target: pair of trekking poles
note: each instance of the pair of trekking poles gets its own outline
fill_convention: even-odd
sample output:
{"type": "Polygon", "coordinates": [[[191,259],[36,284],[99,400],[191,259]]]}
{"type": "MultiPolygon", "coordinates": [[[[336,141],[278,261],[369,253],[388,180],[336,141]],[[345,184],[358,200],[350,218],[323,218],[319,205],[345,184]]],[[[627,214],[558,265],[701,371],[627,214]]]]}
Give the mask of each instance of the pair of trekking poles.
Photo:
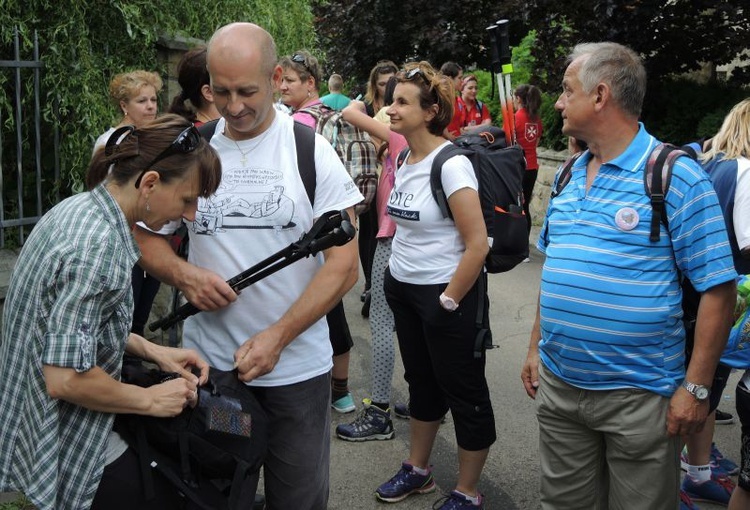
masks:
{"type": "Polygon", "coordinates": [[[508,147],[516,144],[516,132],[514,118],[513,91],[511,87],[511,75],[513,71],[509,41],[509,23],[508,19],[503,19],[486,28],[489,36],[492,60],[491,69],[497,79],[503,122],[503,129],[508,147]]]}

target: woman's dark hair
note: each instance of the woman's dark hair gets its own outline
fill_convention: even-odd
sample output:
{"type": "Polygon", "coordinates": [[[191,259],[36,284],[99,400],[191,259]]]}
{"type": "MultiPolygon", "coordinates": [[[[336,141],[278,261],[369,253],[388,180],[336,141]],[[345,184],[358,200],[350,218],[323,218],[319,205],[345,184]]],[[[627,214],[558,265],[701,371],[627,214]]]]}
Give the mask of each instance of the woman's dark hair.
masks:
{"type": "Polygon", "coordinates": [[[200,46],[185,53],[177,66],[177,81],[181,88],[181,92],[175,95],[168,111],[182,116],[192,122],[196,122],[196,112],[204,103],[202,92],[202,86],[211,84],[206,62],[206,47],[200,46]],[[184,102],[189,101],[192,108],[184,102]]]}
{"type": "Polygon", "coordinates": [[[390,77],[386,84],[384,96],[383,101],[384,106],[390,106],[393,102],[393,97],[394,91],[398,81],[394,75],[390,77]]]}
{"type": "Polygon", "coordinates": [[[541,91],[536,86],[524,84],[517,87],[515,94],[520,100],[524,108],[526,108],[530,118],[534,119],[538,119],[542,101],[541,91]]]}
{"type": "Polygon", "coordinates": [[[280,59],[279,64],[283,69],[292,69],[299,75],[300,79],[304,83],[311,76],[313,77],[316,90],[319,88],[319,84],[322,76],[321,67],[317,58],[309,52],[305,50],[299,50],[290,56],[285,56],[280,59]]]}
{"type": "MultiPolygon", "coordinates": [[[[86,185],[91,190],[106,179],[122,186],[149,168],[145,167],[171,145],[181,133],[193,125],[177,114],[166,114],[139,128],[124,132],[117,130],[113,135],[121,138],[118,143],[107,143],[105,147],[98,149],[91,160],[86,177],[86,185]]],[[[177,153],[160,160],[157,165],[150,168],[158,172],[162,181],[166,183],[179,179],[196,167],[199,173],[199,196],[207,197],[215,192],[221,182],[221,167],[218,155],[203,137],[199,136],[197,149],[186,153],[177,153]]]]}
{"type": "Polygon", "coordinates": [[[441,136],[453,117],[454,91],[451,79],[441,73],[437,73],[428,61],[422,61],[417,63],[408,63],[396,76],[398,83],[410,83],[419,87],[420,91],[420,105],[424,111],[437,104],[438,109],[436,114],[426,127],[431,134],[441,136]]]}

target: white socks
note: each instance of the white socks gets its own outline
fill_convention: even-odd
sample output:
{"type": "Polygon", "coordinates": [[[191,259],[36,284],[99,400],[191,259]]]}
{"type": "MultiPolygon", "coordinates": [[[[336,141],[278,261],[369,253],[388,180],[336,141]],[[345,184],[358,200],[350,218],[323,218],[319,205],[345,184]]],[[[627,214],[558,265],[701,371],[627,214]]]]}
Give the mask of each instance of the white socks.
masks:
{"type": "Polygon", "coordinates": [[[700,483],[708,481],[711,479],[711,470],[710,465],[703,465],[699,466],[687,465],[687,474],[696,482],[700,483]]]}

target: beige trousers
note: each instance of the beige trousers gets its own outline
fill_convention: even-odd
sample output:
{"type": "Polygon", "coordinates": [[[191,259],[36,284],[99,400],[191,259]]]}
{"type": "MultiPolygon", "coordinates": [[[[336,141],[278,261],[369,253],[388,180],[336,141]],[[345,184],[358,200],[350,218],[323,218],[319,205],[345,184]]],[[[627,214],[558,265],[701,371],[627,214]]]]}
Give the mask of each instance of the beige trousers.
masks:
{"type": "Polygon", "coordinates": [[[569,385],[553,375],[540,364],[540,387],[536,397],[540,433],[539,448],[541,460],[541,506],[543,510],[676,510],[679,506],[679,458],[680,438],[666,435],[666,417],[669,399],[648,391],[639,389],[627,389],[604,391],[583,390],[569,385]]]}

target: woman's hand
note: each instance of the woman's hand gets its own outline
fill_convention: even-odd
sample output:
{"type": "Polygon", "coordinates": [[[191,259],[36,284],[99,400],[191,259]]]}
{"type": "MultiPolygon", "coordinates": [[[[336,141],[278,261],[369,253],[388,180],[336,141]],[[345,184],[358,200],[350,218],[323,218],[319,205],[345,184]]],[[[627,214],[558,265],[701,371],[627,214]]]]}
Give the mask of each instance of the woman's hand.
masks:
{"type": "Polygon", "coordinates": [[[157,364],[162,371],[178,373],[184,378],[192,382],[197,385],[202,385],[208,380],[209,370],[209,366],[207,362],[200,357],[196,351],[189,349],[168,347],[155,344],[151,344],[147,350],[147,358],[157,364]],[[193,373],[192,369],[197,369],[201,372],[199,378],[193,373]]]}
{"type": "Polygon", "coordinates": [[[171,417],[179,415],[187,405],[195,405],[197,402],[197,386],[194,381],[183,378],[177,378],[146,388],[151,403],[147,410],[144,414],[159,417],[171,417]]]}

